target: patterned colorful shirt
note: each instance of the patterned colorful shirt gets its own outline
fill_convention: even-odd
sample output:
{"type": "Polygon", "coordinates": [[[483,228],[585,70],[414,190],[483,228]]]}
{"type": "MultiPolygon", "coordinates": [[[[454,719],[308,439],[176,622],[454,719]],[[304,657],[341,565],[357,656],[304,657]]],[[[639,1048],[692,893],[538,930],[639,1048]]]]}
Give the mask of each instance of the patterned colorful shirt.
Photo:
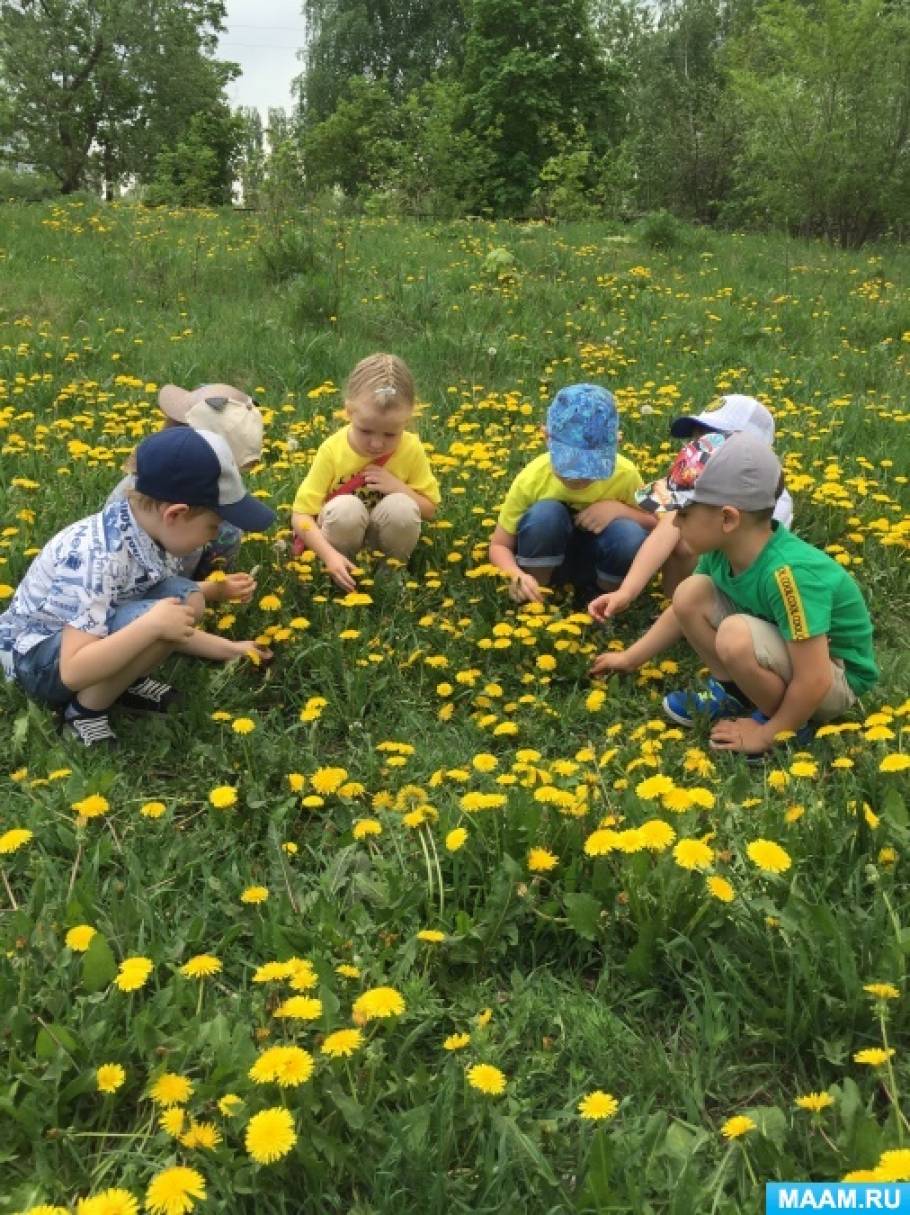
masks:
{"type": "Polygon", "coordinates": [[[110,611],[125,600],[139,598],[163,579],[179,574],[178,559],[167,554],[138,524],[126,500],[107,505],[102,511],[68,526],[51,539],[33,561],[4,613],[0,614],[0,666],[9,679],[13,674],[13,653],[23,654],[67,626],[98,637],[107,637],[110,611]]]}

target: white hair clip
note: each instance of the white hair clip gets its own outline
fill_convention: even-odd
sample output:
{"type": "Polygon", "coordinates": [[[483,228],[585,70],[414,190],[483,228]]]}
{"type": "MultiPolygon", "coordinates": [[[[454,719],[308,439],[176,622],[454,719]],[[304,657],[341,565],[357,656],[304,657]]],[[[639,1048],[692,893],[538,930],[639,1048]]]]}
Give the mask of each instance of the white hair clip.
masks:
{"type": "Polygon", "coordinates": [[[397,391],[395,387],[391,385],[384,385],[374,389],[374,396],[383,401],[387,401],[390,397],[395,396],[397,391]]]}

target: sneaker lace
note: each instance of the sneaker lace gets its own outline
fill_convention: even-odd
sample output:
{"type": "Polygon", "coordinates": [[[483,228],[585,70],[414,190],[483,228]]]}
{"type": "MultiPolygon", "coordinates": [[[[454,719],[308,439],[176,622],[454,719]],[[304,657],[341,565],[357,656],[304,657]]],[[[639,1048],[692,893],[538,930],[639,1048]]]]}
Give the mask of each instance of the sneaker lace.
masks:
{"type": "Polygon", "coordinates": [[[168,684],[147,677],[138,683],[131,686],[127,691],[133,695],[157,702],[173,690],[168,684]]]}
{"type": "Polygon", "coordinates": [[[107,715],[88,717],[79,717],[69,720],[66,724],[87,747],[100,742],[114,740],[116,736],[111,727],[107,715]]]}

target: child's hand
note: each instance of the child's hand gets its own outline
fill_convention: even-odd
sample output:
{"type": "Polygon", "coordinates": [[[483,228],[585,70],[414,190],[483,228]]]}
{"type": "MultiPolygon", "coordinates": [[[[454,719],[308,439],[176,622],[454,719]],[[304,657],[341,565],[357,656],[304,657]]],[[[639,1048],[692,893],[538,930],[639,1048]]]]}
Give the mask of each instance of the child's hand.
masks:
{"type": "Polygon", "coordinates": [[[600,501],[587,506],[575,516],[575,523],[582,528],[596,535],[600,533],[611,523],[621,516],[620,503],[609,501],[600,501]]]}
{"type": "Polygon", "coordinates": [[[715,750],[726,750],[751,754],[759,754],[771,748],[774,744],[774,737],[769,735],[766,724],[757,722],[751,718],[738,718],[731,720],[727,719],[719,721],[713,726],[710,736],[710,747],[715,750]]]}
{"type": "Polygon", "coordinates": [[[407,487],[403,481],[393,475],[384,466],[370,465],[363,470],[363,474],[366,485],[369,489],[374,490],[384,496],[396,492],[406,492],[407,487]]]}
{"type": "Polygon", "coordinates": [[[597,621],[603,623],[611,617],[617,615],[626,610],[632,601],[631,597],[620,588],[616,590],[599,596],[591,601],[588,605],[588,613],[597,621]]]}
{"type": "Polygon", "coordinates": [[[351,574],[356,571],[356,564],[342,554],[336,551],[324,560],[326,570],[335,583],[341,588],[348,591],[356,590],[356,583],[351,574]]]}
{"type": "Polygon", "coordinates": [[[236,601],[242,603],[250,602],[257,586],[256,579],[244,571],[227,575],[220,584],[222,591],[222,599],[226,601],[236,601]]]}
{"type": "Polygon", "coordinates": [[[597,656],[588,672],[589,676],[595,677],[612,673],[630,673],[636,669],[635,664],[630,664],[626,654],[622,652],[607,651],[597,656]]]}
{"type": "Polygon", "coordinates": [[[510,583],[509,592],[510,598],[517,603],[524,603],[529,601],[539,603],[544,602],[539,582],[530,574],[522,571],[513,575],[510,583]]]}
{"type": "Polygon", "coordinates": [[[237,658],[248,657],[257,666],[262,663],[266,664],[272,661],[274,655],[271,650],[251,640],[242,640],[240,641],[231,641],[230,645],[234,652],[230,654],[226,660],[237,658]]]}
{"type": "Polygon", "coordinates": [[[161,639],[178,644],[186,642],[192,637],[195,630],[195,617],[192,608],[176,597],[169,597],[156,602],[148,612],[146,618],[154,624],[157,636],[161,639]]]}

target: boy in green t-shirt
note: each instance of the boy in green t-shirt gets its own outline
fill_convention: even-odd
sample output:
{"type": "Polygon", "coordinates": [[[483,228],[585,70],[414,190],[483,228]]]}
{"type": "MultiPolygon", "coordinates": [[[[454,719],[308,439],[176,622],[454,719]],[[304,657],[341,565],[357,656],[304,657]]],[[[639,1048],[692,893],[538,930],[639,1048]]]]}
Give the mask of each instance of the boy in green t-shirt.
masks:
{"type": "Polygon", "coordinates": [[[705,692],[675,691],[664,697],[664,712],[680,725],[690,726],[699,715],[712,721],[711,746],[760,756],[772,747],[777,736],[841,715],[878,680],[868,609],[855,582],[835,560],[772,521],[773,508],[783,483],[780,463],[769,447],[744,433],[732,436],[712,455],[691,491],[676,496],[675,522],[685,542],[700,558],[694,574],[678,586],[671,606],[645,635],[624,653],[601,655],[592,671],[635,670],[683,636],[710,669],[705,692]]]}
{"type": "Polygon", "coordinates": [[[489,547],[490,562],[511,576],[510,595],[517,602],[542,602],[541,588],[553,583],[570,583],[590,598],[600,589],[614,588],[622,580],[656,520],[636,507],[634,493],[643,484],[635,465],[618,453],[618,419],[613,394],[596,384],[575,384],[559,390],[548,410],[546,432],[548,451],[534,459],[517,474],[503,503],[489,547]]]}

